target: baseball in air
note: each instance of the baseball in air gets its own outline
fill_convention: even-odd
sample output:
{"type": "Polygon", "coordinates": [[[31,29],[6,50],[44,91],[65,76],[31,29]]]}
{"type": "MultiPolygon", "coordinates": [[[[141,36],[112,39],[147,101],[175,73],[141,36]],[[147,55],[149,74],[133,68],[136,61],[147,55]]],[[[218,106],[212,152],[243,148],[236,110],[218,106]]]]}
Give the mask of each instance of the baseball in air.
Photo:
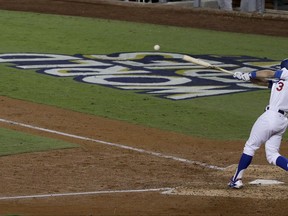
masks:
{"type": "Polygon", "coordinates": [[[160,50],[160,46],[158,45],[154,45],[154,50],[156,51],[160,50]]]}

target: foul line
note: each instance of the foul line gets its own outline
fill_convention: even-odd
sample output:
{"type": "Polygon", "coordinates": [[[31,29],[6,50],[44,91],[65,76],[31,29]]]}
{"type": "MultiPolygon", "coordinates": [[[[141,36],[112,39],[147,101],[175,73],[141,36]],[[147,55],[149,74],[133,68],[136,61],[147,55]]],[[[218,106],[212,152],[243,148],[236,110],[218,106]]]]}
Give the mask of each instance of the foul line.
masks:
{"type": "Polygon", "coordinates": [[[120,144],[109,142],[104,141],[90,138],[71,134],[53,130],[48,129],[30,125],[13,121],[0,118],[0,122],[6,123],[10,124],[24,127],[32,129],[60,135],[68,137],[70,137],[82,140],[100,143],[102,144],[111,146],[123,149],[130,150],[141,153],[143,153],[155,156],[160,158],[171,159],[175,161],[191,164],[199,165],[199,166],[216,170],[225,170],[225,168],[207,164],[202,162],[191,160],[186,159],[160,153],[132,147],[120,144]]]}
{"type": "Polygon", "coordinates": [[[157,188],[155,189],[147,189],[129,190],[121,190],[103,191],[85,192],[67,193],[49,194],[32,195],[22,196],[18,196],[0,197],[0,200],[9,200],[24,199],[43,198],[57,197],[70,196],[74,196],[93,195],[109,194],[122,193],[130,193],[149,192],[168,191],[172,189],[173,188],[157,188]]]}

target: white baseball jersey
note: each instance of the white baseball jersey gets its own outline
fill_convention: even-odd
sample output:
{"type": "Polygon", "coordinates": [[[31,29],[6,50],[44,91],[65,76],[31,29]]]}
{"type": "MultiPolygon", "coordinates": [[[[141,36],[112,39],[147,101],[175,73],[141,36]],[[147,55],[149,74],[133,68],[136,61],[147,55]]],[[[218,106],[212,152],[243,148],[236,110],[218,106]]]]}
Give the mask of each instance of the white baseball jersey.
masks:
{"type": "Polygon", "coordinates": [[[282,69],[277,71],[276,70],[274,78],[279,79],[279,81],[273,83],[271,90],[271,92],[269,104],[269,108],[275,110],[282,110],[288,112],[288,70],[285,68],[282,69]]]}
{"type": "Polygon", "coordinates": [[[266,156],[268,161],[273,164],[276,164],[276,159],[280,156],[279,151],[283,134],[284,134],[288,125],[288,120],[287,116],[285,112],[288,112],[288,70],[284,68],[275,72],[274,78],[278,79],[273,84],[271,90],[270,100],[265,112],[257,119],[252,128],[249,138],[246,143],[243,152],[248,155],[253,156],[255,152],[261,145],[265,143],[266,156]]]}

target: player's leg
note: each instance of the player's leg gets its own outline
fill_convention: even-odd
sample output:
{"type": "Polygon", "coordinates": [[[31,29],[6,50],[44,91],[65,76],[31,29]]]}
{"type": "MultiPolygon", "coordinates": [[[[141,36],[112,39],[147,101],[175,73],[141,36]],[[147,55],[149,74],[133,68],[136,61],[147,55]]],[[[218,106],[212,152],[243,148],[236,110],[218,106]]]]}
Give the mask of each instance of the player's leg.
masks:
{"type": "Polygon", "coordinates": [[[272,126],[274,129],[274,131],[279,131],[269,138],[265,144],[265,148],[266,154],[267,159],[270,164],[276,165],[285,170],[288,171],[288,159],[280,154],[279,152],[283,134],[285,133],[287,126],[288,122],[287,118],[281,115],[280,116],[278,115],[279,118],[277,118],[278,120],[272,122],[272,126]]]}
{"type": "Polygon", "coordinates": [[[288,158],[284,158],[286,157],[280,155],[277,159],[276,161],[276,165],[287,171],[288,171],[288,158]]]}
{"type": "Polygon", "coordinates": [[[245,170],[248,168],[252,161],[254,155],[256,151],[260,148],[261,144],[266,142],[270,137],[272,133],[269,126],[268,121],[269,123],[269,113],[265,112],[260,116],[254,124],[251,130],[249,138],[245,144],[245,146],[243,152],[239,161],[238,166],[234,175],[231,179],[229,184],[229,187],[234,188],[240,188],[243,186],[242,179],[245,170]]]}
{"type": "Polygon", "coordinates": [[[280,154],[279,152],[282,138],[282,134],[277,134],[273,136],[266,142],[265,147],[266,155],[267,159],[270,164],[276,165],[285,170],[288,171],[288,159],[281,155],[280,154]]]}
{"type": "Polygon", "coordinates": [[[220,9],[228,11],[232,11],[233,10],[232,5],[232,0],[218,0],[218,4],[220,9]]]}
{"type": "Polygon", "coordinates": [[[244,153],[243,153],[238,164],[238,166],[234,175],[231,179],[228,185],[232,188],[238,188],[236,189],[243,187],[242,179],[244,172],[248,167],[251,163],[253,158],[253,156],[248,155],[244,153]]]}

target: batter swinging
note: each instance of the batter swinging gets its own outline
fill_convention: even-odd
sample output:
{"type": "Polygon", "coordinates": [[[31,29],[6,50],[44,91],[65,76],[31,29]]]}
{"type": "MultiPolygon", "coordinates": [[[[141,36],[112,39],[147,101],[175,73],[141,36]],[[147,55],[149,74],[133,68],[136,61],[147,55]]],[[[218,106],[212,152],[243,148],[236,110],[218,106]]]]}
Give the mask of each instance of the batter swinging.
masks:
{"type": "Polygon", "coordinates": [[[259,149],[262,144],[265,144],[265,150],[267,159],[269,163],[276,165],[288,172],[288,159],[285,157],[280,155],[279,153],[282,137],[288,125],[288,59],[281,61],[281,69],[276,71],[268,70],[260,70],[249,73],[235,72],[233,76],[234,78],[245,81],[251,81],[252,83],[263,84],[267,84],[271,89],[271,93],[269,103],[264,112],[256,121],[253,126],[248,139],[245,144],[244,149],[234,176],[230,179],[229,187],[238,189],[243,187],[242,177],[245,169],[247,169],[251,162],[256,150],[259,149]],[[271,78],[276,80],[271,82],[271,78]]]}

